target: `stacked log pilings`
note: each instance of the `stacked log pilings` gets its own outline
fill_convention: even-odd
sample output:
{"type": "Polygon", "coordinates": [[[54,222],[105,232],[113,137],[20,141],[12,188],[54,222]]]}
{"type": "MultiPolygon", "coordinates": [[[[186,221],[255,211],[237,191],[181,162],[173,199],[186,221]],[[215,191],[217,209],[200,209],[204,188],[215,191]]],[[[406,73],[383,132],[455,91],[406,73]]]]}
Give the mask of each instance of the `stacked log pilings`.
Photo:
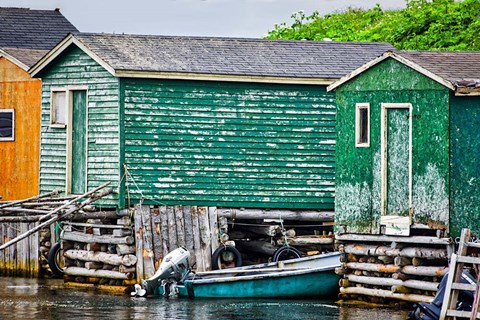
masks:
{"type": "Polygon", "coordinates": [[[64,279],[67,286],[102,286],[111,291],[116,291],[112,287],[117,286],[119,291],[123,291],[125,287],[135,283],[135,267],[137,260],[135,253],[135,242],[132,217],[127,209],[119,212],[111,212],[105,215],[108,219],[89,219],[84,222],[72,221],[64,222],[61,236],[64,265],[64,279]]]}
{"type": "Polygon", "coordinates": [[[427,236],[416,236],[406,237],[378,235],[341,234],[336,236],[336,242],[338,249],[341,253],[341,267],[337,269],[336,273],[343,276],[339,283],[340,289],[339,297],[344,301],[353,300],[387,304],[394,304],[400,301],[413,302],[431,302],[437,290],[438,285],[442,277],[448,270],[448,259],[453,249],[450,239],[427,236]]]}

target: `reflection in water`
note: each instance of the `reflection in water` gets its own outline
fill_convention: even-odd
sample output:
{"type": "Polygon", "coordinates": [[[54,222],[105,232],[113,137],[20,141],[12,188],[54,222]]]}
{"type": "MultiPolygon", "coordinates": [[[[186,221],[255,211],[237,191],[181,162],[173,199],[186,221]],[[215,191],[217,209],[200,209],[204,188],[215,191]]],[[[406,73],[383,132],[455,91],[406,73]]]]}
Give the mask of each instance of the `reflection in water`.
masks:
{"type": "Polygon", "coordinates": [[[273,319],[306,320],[310,319],[341,320],[381,319],[398,320],[406,318],[406,313],[384,309],[374,309],[351,307],[340,307],[332,301],[304,300],[235,300],[207,299],[189,300],[153,298],[132,298],[126,295],[111,295],[91,290],[69,289],[64,288],[62,280],[27,279],[17,278],[0,278],[0,320],[7,319],[108,319],[112,320],[121,319],[136,319],[141,320],[164,319],[189,319],[208,320],[213,319],[244,320],[268,320],[273,319]]]}

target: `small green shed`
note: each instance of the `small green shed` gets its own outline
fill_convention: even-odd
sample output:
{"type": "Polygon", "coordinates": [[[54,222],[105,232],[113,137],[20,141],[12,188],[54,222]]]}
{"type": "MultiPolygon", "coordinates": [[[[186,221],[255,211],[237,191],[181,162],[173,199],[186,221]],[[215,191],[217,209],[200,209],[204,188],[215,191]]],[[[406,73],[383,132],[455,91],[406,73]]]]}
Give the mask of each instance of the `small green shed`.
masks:
{"type": "Polygon", "coordinates": [[[345,43],[248,39],[96,34],[70,34],[31,69],[31,75],[43,79],[41,138],[40,192],[61,188],[68,193],[80,193],[111,180],[117,193],[103,204],[121,207],[140,202],[151,204],[301,209],[333,209],[335,182],[335,98],[333,93],[326,92],[326,86],[392,47],[381,43],[345,43]]]}
{"type": "Polygon", "coordinates": [[[337,99],[337,127],[335,225],[348,233],[380,234],[384,229],[386,234],[408,235],[412,228],[428,228],[446,231],[449,235],[458,236],[462,228],[472,228],[477,235],[480,231],[480,167],[477,161],[480,157],[480,52],[439,52],[401,51],[386,53],[351,73],[328,87],[329,91],[335,90],[337,99]]]}

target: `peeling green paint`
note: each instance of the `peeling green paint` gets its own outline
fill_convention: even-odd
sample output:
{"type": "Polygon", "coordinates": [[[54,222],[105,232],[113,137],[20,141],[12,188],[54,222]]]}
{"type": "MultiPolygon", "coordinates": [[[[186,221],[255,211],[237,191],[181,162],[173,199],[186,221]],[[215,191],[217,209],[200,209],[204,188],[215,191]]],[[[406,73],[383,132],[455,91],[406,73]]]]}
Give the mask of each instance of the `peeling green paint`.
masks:
{"type": "Polygon", "coordinates": [[[451,125],[450,130],[451,138],[450,159],[451,169],[451,214],[452,234],[458,236],[464,227],[470,228],[476,235],[480,234],[480,167],[479,163],[480,155],[480,97],[452,97],[451,112],[451,125]]]}
{"type": "Polygon", "coordinates": [[[428,163],[424,174],[416,175],[414,180],[415,182],[413,189],[413,202],[414,221],[426,224],[434,224],[440,221],[447,225],[449,221],[449,197],[444,179],[435,165],[431,163],[428,163]]]}
{"type": "Polygon", "coordinates": [[[125,124],[125,160],[135,183],[130,178],[127,185],[131,200],[136,201],[145,196],[145,203],[185,204],[250,207],[333,209],[335,185],[335,117],[336,111],[333,93],[326,93],[324,86],[316,86],[159,80],[124,79],[121,84],[124,88],[125,124]]]}
{"type": "Polygon", "coordinates": [[[408,216],[409,212],[409,195],[410,191],[409,180],[410,171],[409,162],[409,109],[397,109],[393,108],[386,110],[387,124],[387,151],[387,162],[386,166],[387,170],[387,181],[386,210],[385,215],[393,215],[408,216]]]}
{"type": "MultiPolygon", "coordinates": [[[[41,141],[40,170],[40,192],[43,193],[54,190],[65,190],[66,180],[67,129],[50,127],[50,101],[51,89],[82,88],[87,90],[87,107],[84,111],[87,118],[87,152],[85,156],[87,160],[87,189],[91,190],[106,182],[112,182],[111,187],[116,190],[120,176],[119,165],[120,150],[119,145],[119,129],[118,80],[91,58],[77,47],[72,46],[53,62],[49,68],[41,75],[42,79],[41,141]]],[[[117,206],[117,195],[112,195],[97,202],[99,205],[117,206]]],[[[83,156],[74,154],[73,158],[83,156]]]]}
{"type": "Polygon", "coordinates": [[[387,59],[337,88],[337,119],[336,178],[337,188],[335,201],[336,225],[345,225],[348,232],[379,234],[380,227],[382,187],[381,128],[381,103],[412,104],[411,115],[407,114],[407,109],[395,109],[388,111],[390,119],[398,111],[397,120],[403,119],[398,125],[388,127],[390,137],[387,154],[389,172],[386,199],[387,213],[392,214],[407,215],[409,210],[409,196],[412,200],[413,223],[427,223],[437,228],[448,228],[449,224],[449,113],[449,90],[441,85],[393,59],[387,59]],[[370,148],[355,148],[355,103],[370,103],[370,148]],[[412,142],[411,187],[408,180],[409,171],[408,140],[409,120],[411,120],[412,142]],[[393,146],[400,147],[395,154],[393,146]],[[401,129],[391,131],[396,127],[401,129]]]}

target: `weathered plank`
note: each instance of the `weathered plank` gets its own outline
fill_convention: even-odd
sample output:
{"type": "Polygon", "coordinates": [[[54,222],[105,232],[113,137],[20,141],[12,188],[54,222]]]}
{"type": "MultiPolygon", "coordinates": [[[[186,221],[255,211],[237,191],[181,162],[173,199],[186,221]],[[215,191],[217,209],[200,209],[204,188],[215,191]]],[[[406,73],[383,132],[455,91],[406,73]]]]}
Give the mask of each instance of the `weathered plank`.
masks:
{"type": "Polygon", "coordinates": [[[185,229],[184,228],[186,246],[187,250],[191,253],[192,263],[192,264],[196,262],[196,258],[194,254],[194,241],[193,230],[192,211],[192,207],[188,206],[183,206],[183,215],[184,219],[185,229]]]}
{"type": "Polygon", "coordinates": [[[199,221],[198,206],[191,206],[192,218],[192,225],[194,245],[194,251],[190,253],[195,257],[196,267],[196,271],[202,272],[206,270],[205,264],[204,257],[202,253],[201,238],[199,225],[199,221]]]}
{"type": "Polygon", "coordinates": [[[139,258],[136,264],[136,279],[139,284],[144,278],[144,270],[143,247],[143,233],[142,216],[140,210],[134,210],[135,235],[135,240],[136,256],[139,258]]]}
{"type": "Polygon", "coordinates": [[[178,247],[177,240],[177,233],[175,217],[174,207],[170,206],[167,206],[166,213],[167,211],[168,231],[170,252],[178,247]]]}
{"type": "Polygon", "coordinates": [[[219,235],[218,222],[217,207],[209,207],[208,210],[209,219],[211,235],[211,246],[212,254],[219,246],[219,235]]]}
{"type": "Polygon", "coordinates": [[[170,242],[168,233],[168,224],[167,207],[165,206],[161,206],[160,209],[160,215],[161,225],[160,223],[161,232],[163,240],[162,242],[163,246],[163,251],[166,256],[170,250],[170,242]]]}
{"type": "Polygon", "coordinates": [[[184,247],[186,246],[185,233],[185,223],[183,213],[183,208],[180,206],[175,206],[174,208],[176,223],[177,241],[177,245],[180,247],[184,247]]]}
{"type": "Polygon", "coordinates": [[[143,257],[144,277],[149,278],[153,276],[155,272],[154,258],[153,243],[152,234],[151,217],[150,210],[149,206],[145,206],[137,205],[136,210],[141,212],[143,231],[143,251],[142,255],[143,257]]]}
{"type": "Polygon", "coordinates": [[[211,243],[211,239],[212,235],[211,234],[209,217],[208,212],[208,207],[198,207],[198,213],[199,229],[201,244],[201,251],[203,262],[203,266],[204,270],[211,270],[211,258],[212,254],[211,243]]]}
{"type": "Polygon", "coordinates": [[[164,255],[163,250],[163,237],[161,231],[161,225],[160,208],[154,208],[150,210],[152,216],[151,218],[153,246],[154,258],[155,269],[157,269],[162,260],[164,255]]]}

